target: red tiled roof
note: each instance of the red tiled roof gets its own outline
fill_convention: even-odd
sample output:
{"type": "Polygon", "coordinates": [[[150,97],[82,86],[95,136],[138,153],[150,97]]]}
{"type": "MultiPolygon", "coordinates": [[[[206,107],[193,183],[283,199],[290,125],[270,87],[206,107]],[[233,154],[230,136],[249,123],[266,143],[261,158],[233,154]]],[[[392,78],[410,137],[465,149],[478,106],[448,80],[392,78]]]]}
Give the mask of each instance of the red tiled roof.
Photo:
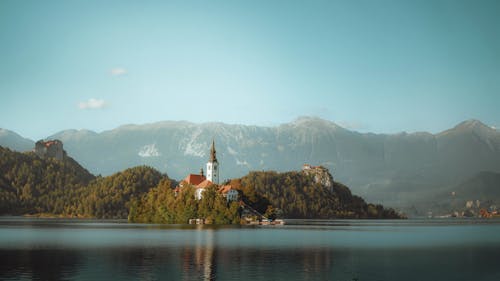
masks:
{"type": "Polygon", "coordinates": [[[225,185],[223,186],[222,186],[217,190],[221,193],[225,194],[231,190],[232,189],[233,189],[231,185],[225,185]]]}
{"type": "Polygon", "coordinates": [[[44,142],[43,144],[47,147],[49,147],[58,143],[60,142],[56,140],[52,140],[50,141],[44,142]]]}
{"type": "Polygon", "coordinates": [[[206,177],[201,175],[195,174],[189,174],[183,181],[189,184],[194,185],[198,185],[207,179],[206,178],[206,177]]]}
{"type": "Polygon", "coordinates": [[[197,185],[196,186],[196,187],[201,188],[206,188],[214,184],[209,180],[205,179],[205,180],[197,185]]]}

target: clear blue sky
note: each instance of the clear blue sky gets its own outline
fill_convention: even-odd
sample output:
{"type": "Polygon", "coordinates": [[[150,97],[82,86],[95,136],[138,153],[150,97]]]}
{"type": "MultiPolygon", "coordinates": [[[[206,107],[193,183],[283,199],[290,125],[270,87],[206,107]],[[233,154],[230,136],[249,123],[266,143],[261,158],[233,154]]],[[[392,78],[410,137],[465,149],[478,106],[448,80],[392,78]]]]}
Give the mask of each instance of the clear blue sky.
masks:
{"type": "Polygon", "coordinates": [[[304,115],[318,116],[359,131],[391,133],[405,130],[438,132],[466,119],[476,118],[491,126],[500,126],[500,1],[441,0],[291,1],[20,1],[1,0],[0,5],[0,127],[12,130],[32,139],[39,139],[64,129],[108,130],[127,123],[141,124],[165,120],[213,121],[261,125],[278,125],[304,115]]]}

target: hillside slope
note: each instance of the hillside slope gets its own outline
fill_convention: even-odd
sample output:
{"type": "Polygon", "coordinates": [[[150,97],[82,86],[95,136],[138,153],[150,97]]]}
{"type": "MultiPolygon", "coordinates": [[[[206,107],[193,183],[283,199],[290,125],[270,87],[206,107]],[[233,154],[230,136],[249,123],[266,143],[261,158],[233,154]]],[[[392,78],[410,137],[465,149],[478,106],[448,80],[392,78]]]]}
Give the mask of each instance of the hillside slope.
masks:
{"type": "Polygon", "coordinates": [[[142,166],[127,169],[107,177],[95,177],[71,158],[67,157],[61,161],[51,158],[43,159],[31,152],[27,153],[15,152],[0,146],[0,215],[5,214],[19,215],[28,214],[43,214],[69,216],[104,218],[127,218],[130,207],[130,201],[140,197],[158,184],[162,180],[170,181],[167,177],[153,168],[142,166]]]}
{"type": "Polygon", "coordinates": [[[22,151],[29,151],[33,149],[35,144],[34,141],[24,138],[15,132],[0,128],[0,146],[7,147],[13,150],[24,152],[22,151]]]}
{"type": "Polygon", "coordinates": [[[255,209],[262,213],[269,212],[268,205],[271,205],[275,210],[277,216],[285,218],[310,218],[321,219],[344,218],[401,218],[393,209],[387,209],[380,205],[368,204],[360,197],[352,195],[349,188],[337,182],[332,182],[331,186],[327,187],[319,180],[312,175],[302,172],[289,172],[281,173],[269,171],[267,172],[251,172],[247,175],[239,179],[232,180],[231,184],[238,187],[243,192],[244,196],[243,200],[255,209]]]}
{"type": "Polygon", "coordinates": [[[481,172],[453,187],[441,190],[435,193],[432,200],[425,198],[415,204],[422,206],[426,212],[422,212],[409,215],[416,215],[425,216],[427,211],[435,215],[448,215],[456,212],[460,214],[467,211],[472,215],[478,215],[481,208],[492,211],[500,208],[500,173],[488,172],[481,172]]]}
{"type": "Polygon", "coordinates": [[[0,213],[5,214],[50,213],[76,213],[75,207],[75,201],[79,196],[83,188],[91,182],[95,177],[71,158],[67,156],[62,162],[51,158],[45,159],[41,159],[33,153],[22,153],[14,152],[6,148],[0,147],[0,213]]]}

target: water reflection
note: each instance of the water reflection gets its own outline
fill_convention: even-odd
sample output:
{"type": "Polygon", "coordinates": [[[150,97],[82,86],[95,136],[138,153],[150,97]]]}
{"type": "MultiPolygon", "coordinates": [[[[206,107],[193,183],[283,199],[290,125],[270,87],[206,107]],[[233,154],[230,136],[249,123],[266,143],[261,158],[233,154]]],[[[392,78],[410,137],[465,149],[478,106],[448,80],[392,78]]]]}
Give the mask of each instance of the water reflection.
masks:
{"type": "MultiPolygon", "coordinates": [[[[222,241],[226,236],[224,231],[212,228],[198,227],[196,231],[196,238],[192,245],[186,244],[182,250],[182,280],[284,280],[297,279],[299,275],[301,280],[314,279],[328,279],[333,263],[333,250],[329,248],[311,248],[305,251],[301,249],[285,249],[253,247],[242,247],[234,244],[230,247],[224,247],[224,241],[222,241]]],[[[243,246],[249,242],[241,241],[243,246]]]]}
{"type": "Polygon", "coordinates": [[[73,278],[78,268],[81,264],[82,260],[81,256],[73,251],[37,249],[27,250],[18,251],[14,250],[4,251],[0,251],[0,280],[6,280],[69,280],[73,278]]]}
{"type": "Polygon", "coordinates": [[[274,228],[236,228],[201,226],[193,227],[157,227],[128,225],[124,227],[111,224],[107,227],[87,223],[89,227],[78,224],[52,227],[51,222],[40,225],[3,225],[0,218],[0,280],[288,280],[361,280],[500,280],[500,271],[495,268],[500,246],[499,225],[471,225],[444,227],[418,227],[405,225],[393,230],[394,226],[364,226],[363,230],[357,230],[357,224],[347,232],[343,226],[307,229],[294,227],[274,228]],[[436,245],[434,236],[448,237],[453,243],[436,245]],[[401,247],[404,240],[407,246],[401,247]]]}
{"type": "Polygon", "coordinates": [[[197,226],[196,240],[193,248],[188,244],[186,244],[183,250],[183,280],[192,280],[200,277],[204,280],[216,280],[216,276],[217,268],[215,240],[216,231],[213,228],[205,229],[201,226],[197,226]]]}

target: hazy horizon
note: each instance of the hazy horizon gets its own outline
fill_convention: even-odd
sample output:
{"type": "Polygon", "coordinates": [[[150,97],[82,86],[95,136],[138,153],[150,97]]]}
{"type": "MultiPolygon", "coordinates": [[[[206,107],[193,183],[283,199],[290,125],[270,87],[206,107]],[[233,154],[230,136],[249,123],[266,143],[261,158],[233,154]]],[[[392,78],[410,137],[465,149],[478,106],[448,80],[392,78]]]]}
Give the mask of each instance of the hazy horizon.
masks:
{"type": "Polygon", "coordinates": [[[219,123],[229,125],[258,126],[256,127],[268,127],[270,128],[292,123],[301,119],[305,118],[320,119],[329,122],[331,122],[343,128],[348,130],[362,133],[366,133],[385,134],[389,135],[403,133],[419,133],[421,132],[430,133],[434,135],[441,133],[445,131],[453,128],[461,123],[469,121],[474,121],[476,120],[493,129],[498,131],[497,127],[486,124],[481,120],[473,119],[462,120],[462,121],[449,127],[437,132],[423,131],[412,131],[404,130],[402,131],[389,133],[383,132],[362,131],[352,128],[346,127],[339,123],[316,116],[298,116],[292,120],[283,123],[266,125],[250,124],[228,123],[220,121],[212,121],[200,122],[184,120],[163,120],[147,123],[135,123],[123,124],[109,129],[99,130],[94,130],[86,128],[68,128],[60,130],[55,132],[51,132],[46,134],[42,137],[38,138],[32,138],[29,136],[24,135],[10,128],[4,128],[0,127],[0,130],[3,129],[19,134],[22,137],[30,139],[34,141],[45,139],[53,135],[69,130],[85,131],[89,131],[100,134],[101,133],[118,129],[122,127],[131,126],[145,126],[157,124],[165,122],[175,122],[179,123],[186,122],[199,125],[214,123],[219,123]]]}
{"type": "Polygon", "coordinates": [[[435,133],[448,129],[465,120],[477,119],[492,127],[500,127],[500,55],[500,19],[497,15],[500,2],[455,0],[385,1],[314,1],[310,2],[274,1],[233,2],[135,1],[0,1],[0,126],[32,139],[39,139],[66,129],[85,129],[100,132],[128,124],[142,124],[168,120],[185,120],[198,123],[211,122],[265,126],[273,126],[293,121],[299,116],[317,116],[351,130],[362,132],[388,133],[425,131],[435,133]]]}

